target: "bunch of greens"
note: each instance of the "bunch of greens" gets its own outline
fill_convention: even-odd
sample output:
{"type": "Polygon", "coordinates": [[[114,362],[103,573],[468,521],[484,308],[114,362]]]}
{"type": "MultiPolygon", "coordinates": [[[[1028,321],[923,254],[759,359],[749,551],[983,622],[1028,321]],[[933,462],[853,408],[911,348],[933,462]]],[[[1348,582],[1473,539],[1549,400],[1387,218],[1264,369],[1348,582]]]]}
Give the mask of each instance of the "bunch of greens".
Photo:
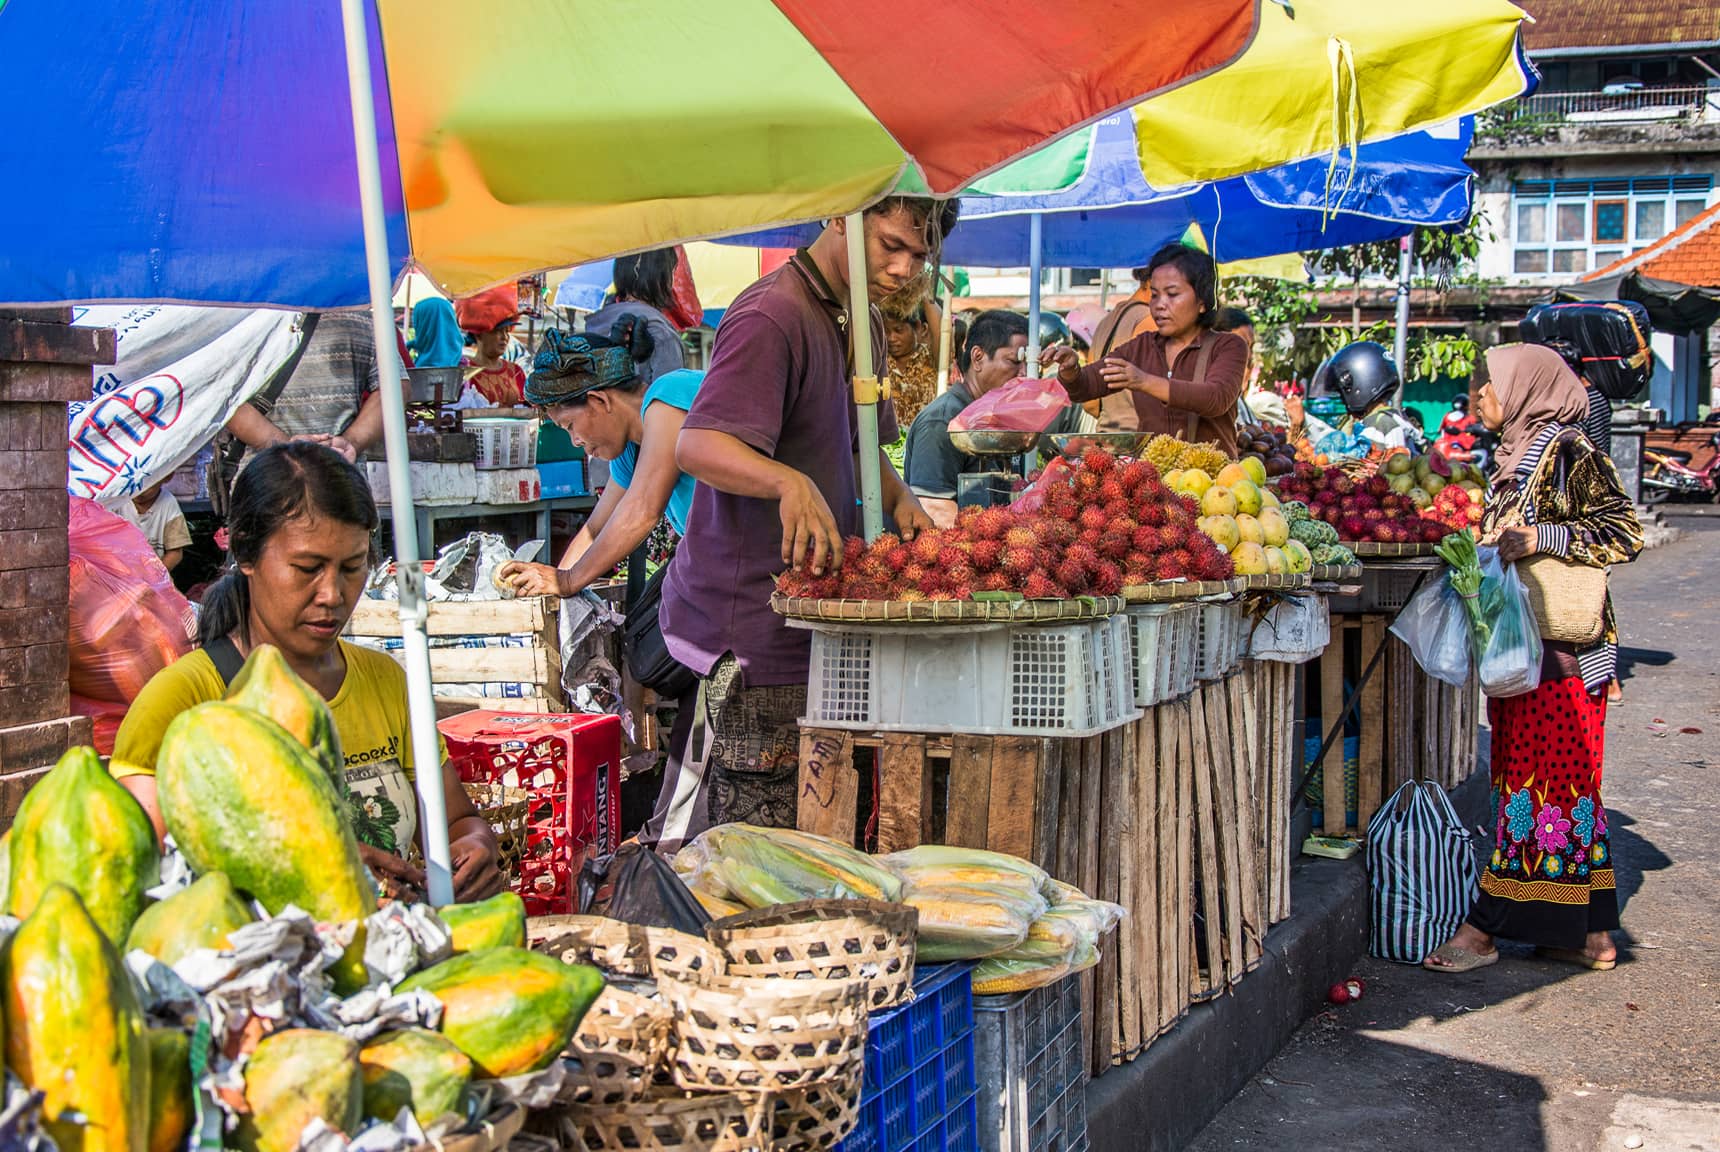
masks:
{"type": "Polygon", "coordinates": [[[1466,610],[1477,651],[1486,652],[1491,635],[1491,626],[1482,600],[1483,574],[1474,536],[1468,528],[1447,536],[1435,548],[1436,553],[1449,565],[1448,579],[1451,587],[1459,595],[1466,610]]]}

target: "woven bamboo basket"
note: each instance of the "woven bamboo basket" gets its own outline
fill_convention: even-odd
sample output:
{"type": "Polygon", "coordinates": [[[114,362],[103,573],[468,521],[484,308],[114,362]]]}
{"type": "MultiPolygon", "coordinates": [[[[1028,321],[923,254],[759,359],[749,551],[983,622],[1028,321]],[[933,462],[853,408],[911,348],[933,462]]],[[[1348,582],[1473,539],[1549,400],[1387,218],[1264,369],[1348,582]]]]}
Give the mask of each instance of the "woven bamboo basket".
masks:
{"type": "Polygon", "coordinates": [[[912,907],[878,901],[820,899],[795,902],[729,916],[707,926],[707,937],[724,952],[728,977],[846,980],[865,980],[870,1010],[876,1011],[900,1005],[910,997],[914,972],[918,914],[912,907]]]}
{"type": "Polygon", "coordinates": [[[508,1147],[509,1143],[521,1130],[527,1119],[526,1109],[512,1103],[506,1103],[494,1108],[489,1114],[459,1130],[446,1134],[435,1141],[417,1146],[410,1152],[498,1152],[508,1147]]]}
{"type": "Polygon", "coordinates": [[[822,1152],[836,1147],[855,1128],[862,1085],[861,1067],[857,1064],[851,1073],[840,1079],[786,1092],[775,1097],[770,1136],[770,1152],[822,1152]]]}
{"type": "Polygon", "coordinates": [[[1313,565],[1309,573],[1312,580],[1320,582],[1342,582],[1359,580],[1363,575],[1362,565],[1358,563],[1353,565],[1313,565]]]}
{"type": "Polygon", "coordinates": [[[589,1009],[563,1054],[567,1080],[561,1098],[564,1103],[604,1108],[638,1101],[646,1098],[658,1073],[666,1069],[674,1020],[667,1006],[644,995],[609,984],[589,1009]]]}
{"type": "Polygon", "coordinates": [[[499,867],[510,883],[518,877],[520,864],[526,851],[529,804],[529,794],[525,789],[489,782],[465,782],[463,787],[480,815],[492,828],[497,838],[499,867]]]}
{"type": "Polygon", "coordinates": [[[675,977],[698,983],[721,976],[725,962],[719,948],[705,940],[669,929],[642,926],[590,915],[555,915],[528,919],[528,945],[534,950],[557,957],[568,963],[586,963],[612,973],[641,978],[675,977]]]}
{"type": "Polygon", "coordinates": [[[643,1100],[622,1105],[568,1107],[534,1117],[533,1129],[556,1139],[560,1148],[590,1152],[766,1152],[766,1116],[774,1104],[761,1097],[727,1093],[685,1095],[671,1090],[660,1090],[643,1100]]]}
{"type": "Polygon", "coordinates": [[[661,976],[658,987],[675,1016],[673,1070],[677,1085],[693,1091],[776,1092],[841,1079],[862,1067],[867,1031],[867,990],[862,980],[718,980],[710,987],[661,976]]]}
{"type": "Polygon", "coordinates": [[[1186,581],[1162,581],[1149,584],[1128,586],[1123,589],[1123,599],[1128,603],[1161,603],[1195,599],[1221,594],[1232,590],[1230,581],[1186,581]]]}
{"type": "Polygon", "coordinates": [[[1286,591],[1308,587],[1312,582],[1311,575],[1304,573],[1268,573],[1233,577],[1229,584],[1234,591],[1257,591],[1261,590],[1286,591]]]}
{"type": "Polygon", "coordinates": [[[815,621],[912,624],[997,622],[1014,623],[1062,622],[1099,619],[1116,614],[1124,609],[1119,597],[1082,597],[1061,600],[899,601],[793,598],[772,594],[771,608],[786,617],[815,621]]]}

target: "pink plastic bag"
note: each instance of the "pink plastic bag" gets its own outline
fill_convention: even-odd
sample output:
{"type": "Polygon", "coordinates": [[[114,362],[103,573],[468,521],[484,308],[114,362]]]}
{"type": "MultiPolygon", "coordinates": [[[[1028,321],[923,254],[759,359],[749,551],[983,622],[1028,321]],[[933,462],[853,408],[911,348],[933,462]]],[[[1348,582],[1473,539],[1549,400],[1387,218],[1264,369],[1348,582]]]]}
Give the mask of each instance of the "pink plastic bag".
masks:
{"type": "Polygon", "coordinates": [[[176,590],[168,572],[139,528],[91,500],[72,496],[69,511],[69,605],[68,647],[71,692],[91,700],[128,705],[153,675],[191,650],[196,621],[191,605],[176,590]]]}
{"type": "Polygon", "coordinates": [[[949,423],[952,431],[996,431],[1043,432],[1070,403],[1067,391],[1056,380],[1023,377],[994,389],[970,404],[949,423]]]}
{"type": "Polygon", "coordinates": [[[1059,456],[1050,461],[1035,479],[1016,497],[1011,506],[1015,510],[1030,514],[1040,511],[1050,489],[1060,486],[1068,487],[1072,482],[1074,467],[1066,458],[1059,456]]]}

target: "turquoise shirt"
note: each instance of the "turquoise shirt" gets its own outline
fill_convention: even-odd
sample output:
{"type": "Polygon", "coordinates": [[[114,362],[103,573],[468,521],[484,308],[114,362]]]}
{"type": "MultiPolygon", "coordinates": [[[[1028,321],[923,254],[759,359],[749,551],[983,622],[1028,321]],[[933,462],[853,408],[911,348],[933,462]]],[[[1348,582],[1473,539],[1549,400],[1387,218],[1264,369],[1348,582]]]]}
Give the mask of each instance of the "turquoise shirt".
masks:
{"type": "MultiPolygon", "coordinates": [[[[678,369],[661,375],[645,391],[641,404],[641,417],[645,415],[653,403],[662,402],[685,413],[690,410],[704,377],[702,370],[678,369]]],[[[694,493],[695,479],[683,472],[679,476],[670,497],[666,512],[677,533],[684,535],[694,493]]],[[[629,486],[637,466],[639,446],[630,442],[619,458],[610,462],[610,482],[624,488],[629,486]]]]}

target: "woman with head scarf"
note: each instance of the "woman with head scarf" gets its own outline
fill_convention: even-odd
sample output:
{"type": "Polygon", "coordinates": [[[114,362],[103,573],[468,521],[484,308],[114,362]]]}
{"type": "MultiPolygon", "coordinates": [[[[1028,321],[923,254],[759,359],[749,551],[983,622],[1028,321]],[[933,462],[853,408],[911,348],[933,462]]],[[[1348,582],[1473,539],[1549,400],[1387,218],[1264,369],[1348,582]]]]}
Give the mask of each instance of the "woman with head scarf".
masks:
{"type": "Polygon", "coordinates": [[[411,315],[413,338],[409,345],[415,367],[458,367],[463,363],[465,336],[460,327],[454,305],[444,297],[432,296],[418,301],[413,307],[411,315]]]}
{"type": "MultiPolygon", "coordinates": [[[[1616,638],[1610,600],[1605,605],[1601,639],[1585,648],[1544,639],[1540,686],[1526,695],[1489,700],[1496,845],[1481,877],[1479,899],[1456,935],[1424,960],[1424,967],[1441,972],[1469,971],[1496,962],[1498,936],[1534,943],[1539,955],[1596,970],[1612,969],[1618,955],[1610,934],[1619,924],[1608,823],[1600,795],[1606,692],[1616,661],[1616,638]]],[[[1481,526],[1506,564],[1540,553],[1577,564],[1600,567],[1629,562],[1642,550],[1642,531],[1612,463],[1581,431],[1589,403],[1583,384],[1553,350],[1537,345],[1506,345],[1487,352],[1488,379],[1475,404],[1484,425],[1500,435],[1499,469],[1481,526]]]]}
{"type": "Polygon", "coordinates": [[[496,408],[523,405],[526,374],[523,368],[508,356],[511,334],[519,313],[517,284],[509,283],[461,300],[456,309],[460,327],[475,340],[471,362],[475,370],[468,378],[468,384],[496,408]]]}

